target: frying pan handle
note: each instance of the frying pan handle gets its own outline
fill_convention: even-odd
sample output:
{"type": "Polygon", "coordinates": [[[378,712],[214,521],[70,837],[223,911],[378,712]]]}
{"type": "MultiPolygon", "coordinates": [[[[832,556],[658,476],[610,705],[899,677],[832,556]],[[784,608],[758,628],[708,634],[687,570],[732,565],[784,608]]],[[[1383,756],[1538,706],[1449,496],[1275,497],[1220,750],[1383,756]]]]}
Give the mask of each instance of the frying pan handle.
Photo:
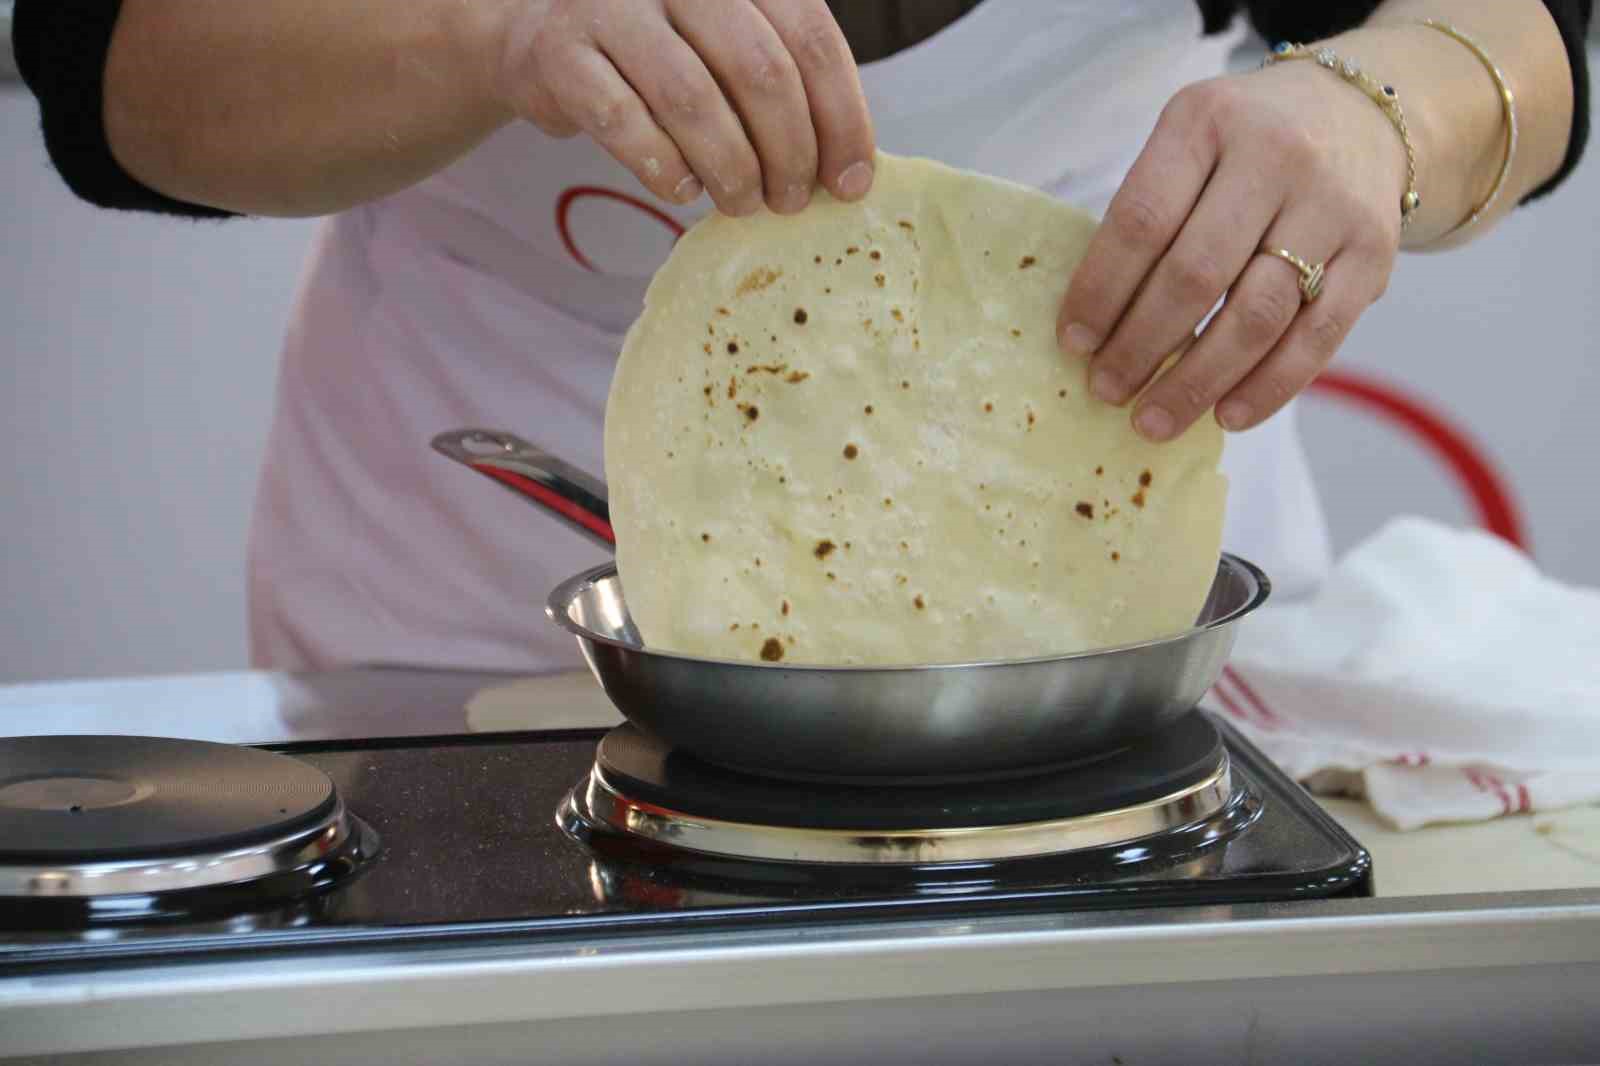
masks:
{"type": "Polygon", "coordinates": [[[481,473],[557,517],[595,543],[612,550],[616,545],[610,522],[607,491],[605,483],[508,432],[464,428],[435,435],[431,446],[438,452],[481,473]]]}

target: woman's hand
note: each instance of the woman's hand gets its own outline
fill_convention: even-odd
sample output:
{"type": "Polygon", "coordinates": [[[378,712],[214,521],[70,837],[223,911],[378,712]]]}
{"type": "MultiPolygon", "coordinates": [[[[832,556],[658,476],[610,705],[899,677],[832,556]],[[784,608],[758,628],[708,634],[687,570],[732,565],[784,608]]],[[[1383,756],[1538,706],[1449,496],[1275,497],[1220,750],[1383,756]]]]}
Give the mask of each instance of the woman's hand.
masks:
{"type": "Polygon", "coordinates": [[[1067,291],[1059,321],[1059,339],[1067,351],[1090,356],[1090,387],[1099,398],[1119,406],[1137,397],[1133,425],[1149,440],[1169,440],[1211,409],[1224,429],[1242,430],[1262,422],[1306,386],[1330,360],[1357,319],[1384,291],[1400,242],[1399,202],[1406,187],[1406,159],[1400,138],[1382,111],[1357,90],[1312,61],[1296,61],[1192,85],[1172,99],[1108,211],[1067,291]],[[1311,264],[1326,263],[1322,293],[1302,306],[1297,268],[1262,247],[1284,248],[1311,264]],[[1165,362],[1226,293],[1225,303],[1188,351],[1140,395],[1165,362]]]}
{"type": "Polygon", "coordinates": [[[588,133],[657,196],[676,203],[692,202],[704,189],[723,213],[744,216],[765,203],[777,212],[801,211],[818,181],[842,199],[859,199],[871,185],[874,142],[868,110],[849,47],[823,0],[544,0],[505,3],[494,91],[512,111],[556,137],[588,133]]]}

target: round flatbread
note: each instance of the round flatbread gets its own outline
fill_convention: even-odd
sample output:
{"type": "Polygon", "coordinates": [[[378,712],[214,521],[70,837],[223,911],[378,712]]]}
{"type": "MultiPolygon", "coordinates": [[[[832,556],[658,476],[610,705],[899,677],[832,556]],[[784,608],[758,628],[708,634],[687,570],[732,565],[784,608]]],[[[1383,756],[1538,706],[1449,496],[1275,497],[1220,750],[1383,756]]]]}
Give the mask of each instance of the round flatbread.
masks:
{"type": "Polygon", "coordinates": [[[1067,653],[1164,636],[1192,626],[1217,570],[1226,483],[1218,471],[1222,432],[1208,417],[1167,445],[1148,444],[1130,428],[1128,413],[1089,396],[1083,362],[1062,357],[1053,332],[1060,299],[1096,228],[1094,217],[1033,190],[926,161],[879,155],[873,191],[850,205],[822,193],[799,215],[709,216],[686,233],[655,277],[621,354],[605,413],[605,458],[619,571],[629,610],[647,646],[713,658],[808,664],[929,664],[1013,659],[1067,653]]]}

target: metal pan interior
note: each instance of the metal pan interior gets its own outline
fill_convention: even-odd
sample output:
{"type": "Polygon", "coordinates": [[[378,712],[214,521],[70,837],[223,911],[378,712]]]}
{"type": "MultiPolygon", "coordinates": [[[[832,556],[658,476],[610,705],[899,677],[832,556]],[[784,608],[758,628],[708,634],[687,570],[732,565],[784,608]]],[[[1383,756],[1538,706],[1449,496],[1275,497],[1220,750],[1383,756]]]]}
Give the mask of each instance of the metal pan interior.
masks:
{"type": "Polygon", "coordinates": [[[838,666],[700,658],[646,647],[628,612],[615,564],[603,564],[568,579],[551,592],[545,609],[548,618],[577,637],[623,650],[692,662],[784,671],[883,672],[967,669],[1068,661],[1125,654],[1162,645],[1180,643],[1206,631],[1228,626],[1254,610],[1270,596],[1271,582],[1260,568],[1238,556],[1222,553],[1215,580],[1193,628],[1179,633],[1151,640],[1065,654],[1024,659],[928,664],[838,666]]]}

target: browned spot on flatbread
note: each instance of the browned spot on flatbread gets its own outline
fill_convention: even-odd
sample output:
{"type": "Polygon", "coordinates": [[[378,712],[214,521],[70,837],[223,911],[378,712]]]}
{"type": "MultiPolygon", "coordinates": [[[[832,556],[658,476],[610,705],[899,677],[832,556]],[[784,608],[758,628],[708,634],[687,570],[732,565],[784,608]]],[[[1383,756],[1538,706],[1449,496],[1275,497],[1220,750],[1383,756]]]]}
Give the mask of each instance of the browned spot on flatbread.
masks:
{"type": "Polygon", "coordinates": [[[847,443],[843,450],[844,459],[853,460],[859,455],[859,448],[853,443],[847,443]]]}
{"type": "Polygon", "coordinates": [[[905,219],[901,219],[897,221],[898,226],[908,231],[914,231],[915,227],[911,221],[905,219]]]}
{"type": "Polygon", "coordinates": [[[784,363],[777,364],[760,364],[747,367],[746,374],[752,374],[761,373],[780,374],[788,369],[788,364],[784,363]]]}
{"type": "Polygon", "coordinates": [[[781,271],[765,267],[758,267],[743,279],[737,287],[736,294],[741,296],[753,291],[763,290],[771,285],[781,275],[781,271]]]}
{"type": "Polygon", "coordinates": [[[781,602],[781,614],[784,616],[788,616],[791,612],[791,603],[786,599],[781,602]]]}
{"type": "Polygon", "coordinates": [[[808,312],[803,308],[796,308],[793,315],[793,321],[799,325],[803,325],[807,323],[808,319],[808,312]]]}
{"type": "Polygon", "coordinates": [[[1087,501],[1079,501],[1076,505],[1075,509],[1076,513],[1086,518],[1093,518],[1094,514],[1093,504],[1087,501]]]}
{"type": "Polygon", "coordinates": [[[814,548],[814,554],[817,559],[824,559],[836,550],[836,546],[832,540],[824,539],[817,542],[814,548]]]}
{"type": "Polygon", "coordinates": [[[1143,488],[1134,494],[1131,498],[1133,505],[1139,508],[1144,508],[1146,500],[1143,488]]]}
{"type": "Polygon", "coordinates": [[[811,376],[809,372],[796,370],[789,373],[785,380],[791,384],[797,384],[803,382],[811,376]]]}
{"type": "Polygon", "coordinates": [[[1143,487],[1148,487],[1152,484],[1153,477],[1152,473],[1148,468],[1141,472],[1139,479],[1139,484],[1143,487]]]}
{"type": "Polygon", "coordinates": [[[921,594],[917,594],[914,598],[913,602],[915,607],[919,610],[925,609],[926,604],[924,598],[921,594]]]}
{"type": "Polygon", "coordinates": [[[881,260],[882,256],[880,250],[874,249],[869,252],[869,258],[875,261],[881,260]]]}
{"type": "Polygon", "coordinates": [[[775,662],[781,660],[784,654],[783,643],[777,637],[769,637],[762,645],[760,653],[762,661],[775,662]]]}
{"type": "Polygon", "coordinates": [[[1019,263],[1019,269],[1027,269],[1033,266],[1037,261],[1035,257],[1031,255],[1027,255],[1022,257],[1019,263]]]}

